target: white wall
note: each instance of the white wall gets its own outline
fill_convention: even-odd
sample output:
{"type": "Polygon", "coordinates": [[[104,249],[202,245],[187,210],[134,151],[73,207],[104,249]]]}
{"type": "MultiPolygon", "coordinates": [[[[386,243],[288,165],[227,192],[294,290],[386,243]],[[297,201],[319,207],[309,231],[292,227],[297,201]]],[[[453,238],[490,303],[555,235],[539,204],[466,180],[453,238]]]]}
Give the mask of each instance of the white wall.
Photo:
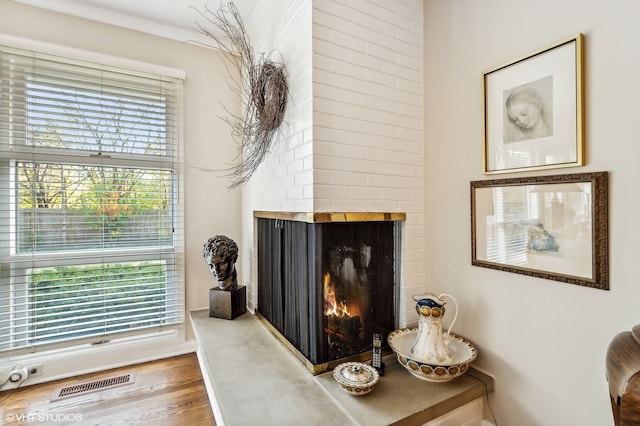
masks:
{"type": "Polygon", "coordinates": [[[478,345],[477,366],[496,377],[496,389],[490,400],[499,425],[598,426],[613,424],[604,369],[606,348],[614,335],[640,323],[640,287],[637,283],[635,244],[640,235],[637,224],[640,145],[637,140],[640,56],[638,52],[640,3],[634,0],[542,0],[534,2],[519,0],[425,0],[425,47],[426,237],[427,285],[431,291],[452,293],[460,302],[460,314],[454,330],[478,345]],[[587,166],[546,172],[510,174],[501,177],[604,171],[609,171],[610,292],[471,266],[469,181],[490,178],[482,175],[482,72],[579,33],[585,34],[585,117],[587,166]]]}
{"type": "Polygon", "coordinates": [[[178,351],[193,350],[195,346],[189,320],[189,310],[208,308],[208,289],[214,286],[215,282],[202,257],[201,250],[207,239],[216,234],[225,234],[237,241],[241,239],[240,200],[239,191],[227,191],[228,180],[209,170],[227,168],[236,154],[236,145],[231,138],[229,126],[220,118],[226,115],[223,105],[232,110],[239,110],[239,103],[228,87],[224,77],[227,71],[219,54],[213,50],[43,10],[8,1],[2,0],[0,4],[0,33],[87,51],[184,70],[186,74],[184,89],[185,234],[186,282],[185,330],[169,345],[158,346],[148,342],[124,349],[120,346],[110,349],[109,345],[101,345],[100,349],[57,354],[55,363],[45,363],[43,379],[88,371],[170,355],[178,351]]]}

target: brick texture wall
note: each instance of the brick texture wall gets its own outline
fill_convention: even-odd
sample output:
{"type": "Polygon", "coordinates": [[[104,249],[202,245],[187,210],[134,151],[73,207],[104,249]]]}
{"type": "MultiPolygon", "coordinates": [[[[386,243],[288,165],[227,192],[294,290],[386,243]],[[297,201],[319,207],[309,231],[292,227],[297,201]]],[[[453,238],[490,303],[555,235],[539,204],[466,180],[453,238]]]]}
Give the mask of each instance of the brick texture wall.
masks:
{"type": "Polygon", "coordinates": [[[424,188],[423,92],[423,59],[422,0],[313,0],[295,1],[278,0],[271,2],[260,2],[248,25],[256,51],[280,56],[288,69],[291,98],[284,124],[271,153],[243,190],[244,253],[242,263],[249,292],[249,307],[253,309],[258,301],[255,288],[254,229],[252,214],[254,210],[307,211],[363,211],[404,212],[408,215],[403,230],[400,326],[415,319],[414,303],[409,297],[424,290],[424,188]]]}

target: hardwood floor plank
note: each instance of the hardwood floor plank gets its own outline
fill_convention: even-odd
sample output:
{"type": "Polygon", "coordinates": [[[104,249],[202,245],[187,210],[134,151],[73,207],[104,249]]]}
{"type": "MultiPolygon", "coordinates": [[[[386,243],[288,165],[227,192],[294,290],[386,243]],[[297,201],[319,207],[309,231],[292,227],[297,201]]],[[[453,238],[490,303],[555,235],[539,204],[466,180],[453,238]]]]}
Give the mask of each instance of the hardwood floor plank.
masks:
{"type": "Polygon", "coordinates": [[[179,356],[51,382],[0,392],[0,424],[76,425],[111,425],[214,426],[215,422],[195,353],[179,356]],[[51,402],[54,392],[61,387],[125,374],[131,372],[135,372],[135,383],[109,389],[71,397],[51,402]]]}

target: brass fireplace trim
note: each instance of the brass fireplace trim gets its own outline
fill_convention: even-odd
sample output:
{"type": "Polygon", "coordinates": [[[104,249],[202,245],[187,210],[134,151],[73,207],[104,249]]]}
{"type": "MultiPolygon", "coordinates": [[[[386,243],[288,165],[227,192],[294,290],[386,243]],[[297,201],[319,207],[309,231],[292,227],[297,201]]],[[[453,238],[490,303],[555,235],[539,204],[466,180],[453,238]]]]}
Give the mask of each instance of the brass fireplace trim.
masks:
{"type": "MultiPolygon", "coordinates": [[[[372,352],[370,351],[316,365],[312,363],[302,354],[265,318],[256,310],[255,315],[273,336],[300,362],[304,365],[311,374],[315,376],[334,369],[338,365],[345,362],[361,362],[370,361],[372,358],[372,352]]],[[[383,355],[387,355],[392,353],[391,349],[385,346],[382,350],[383,355]]]]}
{"type": "Polygon", "coordinates": [[[257,218],[298,221],[296,222],[319,223],[346,222],[363,222],[386,221],[406,221],[406,213],[396,212],[290,212],[268,211],[254,211],[253,216],[257,218]]]}

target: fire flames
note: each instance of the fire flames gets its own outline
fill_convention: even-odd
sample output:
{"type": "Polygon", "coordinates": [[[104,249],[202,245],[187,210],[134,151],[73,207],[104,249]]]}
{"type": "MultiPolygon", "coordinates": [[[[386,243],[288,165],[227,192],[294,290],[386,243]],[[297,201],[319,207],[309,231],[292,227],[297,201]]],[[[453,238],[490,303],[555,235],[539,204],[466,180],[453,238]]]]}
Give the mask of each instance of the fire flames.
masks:
{"type": "Polygon", "coordinates": [[[363,328],[360,305],[353,302],[349,303],[336,295],[336,286],[332,280],[331,274],[327,272],[323,276],[324,306],[324,314],[328,319],[325,331],[326,333],[339,341],[351,341],[362,338],[363,328]]]}
{"type": "Polygon", "coordinates": [[[324,315],[328,316],[332,315],[338,317],[347,317],[351,316],[347,304],[343,301],[338,301],[335,292],[335,288],[332,282],[330,273],[326,272],[323,278],[324,300],[324,315]]]}

